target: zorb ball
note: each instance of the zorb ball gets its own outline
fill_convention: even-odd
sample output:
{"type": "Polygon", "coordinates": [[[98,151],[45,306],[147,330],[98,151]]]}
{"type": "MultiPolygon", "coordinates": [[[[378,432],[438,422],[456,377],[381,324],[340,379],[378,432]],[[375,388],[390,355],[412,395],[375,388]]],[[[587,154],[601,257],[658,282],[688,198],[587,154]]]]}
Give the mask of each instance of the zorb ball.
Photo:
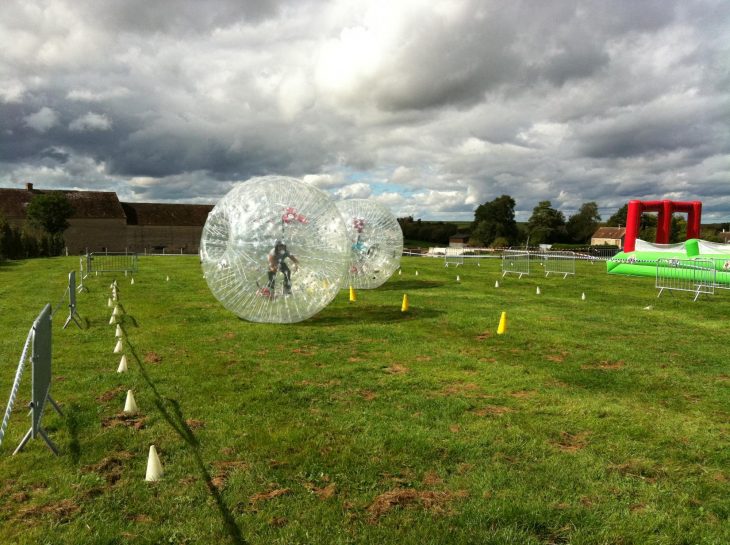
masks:
{"type": "Polygon", "coordinates": [[[277,176],[267,176],[253,179],[238,185],[221,199],[208,216],[201,239],[200,256],[205,278],[212,293],[228,310],[249,321],[272,323],[292,323],[307,319],[323,309],[337,294],[347,269],[349,246],[345,226],[336,206],[326,193],[297,179],[277,176]]]}
{"type": "Polygon", "coordinates": [[[387,207],[367,199],[350,199],[336,202],[346,226],[349,240],[349,254],[348,273],[343,287],[350,285],[355,288],[366,289],[376,288],[385,283],[399,267],[403,248],[403,238],[402,231],[396,219],[387,207]]]}

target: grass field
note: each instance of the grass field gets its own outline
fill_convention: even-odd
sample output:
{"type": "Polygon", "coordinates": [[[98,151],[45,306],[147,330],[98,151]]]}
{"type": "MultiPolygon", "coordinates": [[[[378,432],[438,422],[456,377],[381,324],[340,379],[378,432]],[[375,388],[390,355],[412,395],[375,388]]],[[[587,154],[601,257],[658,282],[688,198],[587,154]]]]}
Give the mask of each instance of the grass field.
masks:
{"type": "MultiPolygon", "coordinates": [[[[247,323],[226,312],[210,295],[195,257],[142,257],[134,285],[119,275],[129,373],[116,374],[119,356],[114,354],[114,327],[109,325],[109,275],[90,278],[77,303],[86,328],[60,329],[67,314],[61,307],[54,321],[54,376],[52,394],[66,412],[63,418],[48,410],[44,426],[63,454],[55,458],[39,438],[14,457],[10,455],[30,424],[26,411],[31,379],[27,371],[0,457],[0,544],[217,544],[561,544],[730,544],[730,363],[729,292],[693,303],[688,293],[657,298],[652,279],[607,276],[604,265],[579,263],[576,278],[506,277],[496,289],[499,261],[446,269],[442,261],[406,257],[398,274],[379,290],[358,292],[358,302],[349,303],[346,290],[315,318],[299,324],[279,326],[247,323]],[[157,447],[166,474],[158,483],[143,482],[149,445],[157,447]],[[142,415],[128,420],[119,417],[127,389],[133,389],[142,415]],[[507,334],[495,335],[501,311],[507,311],[507,334]],[[410,312],[399,311],[404,292],[410,296],[410,312]]],[[[28,328],[45,303],[57,304],[75,257],[0,264],[0,403],[5,403],[28,328]]]]}

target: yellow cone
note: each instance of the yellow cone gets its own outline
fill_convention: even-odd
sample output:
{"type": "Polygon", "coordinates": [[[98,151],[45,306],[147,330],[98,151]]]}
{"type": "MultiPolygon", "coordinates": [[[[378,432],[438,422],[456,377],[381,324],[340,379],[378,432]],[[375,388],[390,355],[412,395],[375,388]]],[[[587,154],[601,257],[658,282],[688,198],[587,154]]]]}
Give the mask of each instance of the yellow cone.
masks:
{"type": "Polygon", "coordinates": [[[352,285],[350,285],[349,290],[349,300],[350,302],[354,302],[357,300],[356,295],[356,293],[352,285]]]}
{"type": "Polygon", "coordinates": [[[162,477],[163,471],[160,460],[154,445],[150,446],[145,480],[150,482],[157,481],[162,477]]]}
{"type": "Polygon", "coordinates": [[[128,390],[123,411],[124,414],[135,414],[138,412],[138,408],[132,390],[128,390]]]}
{"type": "Polygon", "coordinates": [[[504,334],[506,331],[506,312],[502,311],[498,327],[497,334],[504,334]]]}
{"type": "Polygon", "coordinates": [[[403,312],[407,312],[409,309],[409,302],[408,295],[404,293],[403,298],[401,310],[403,312]]]}

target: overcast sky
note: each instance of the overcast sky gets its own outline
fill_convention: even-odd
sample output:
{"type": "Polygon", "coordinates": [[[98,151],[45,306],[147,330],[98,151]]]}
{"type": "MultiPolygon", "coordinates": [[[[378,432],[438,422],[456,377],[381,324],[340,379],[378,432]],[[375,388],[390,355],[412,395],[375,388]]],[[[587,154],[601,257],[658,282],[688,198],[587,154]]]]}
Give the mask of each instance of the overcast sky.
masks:
{"type": "Polygon", "coordinates": [[[517,200],[518,218],[525,221],[538,201],[549,200],[569,216],[585,201],[597,201],[605,218],[630,199],[703,200],[703,221],[730,220],[730,2],[726,0],[425,1],[179,0],[1,0],[0,5],[0,186],[21,188],[29,180],[38,187],[114,190],[122,200],[214,203],[236,183],[257,175],[278,174],[301,177],[339,197],[372,197],[389,206],[394,213],[430,219],[472,219],[476,205],[506,193],[517,200]]]}

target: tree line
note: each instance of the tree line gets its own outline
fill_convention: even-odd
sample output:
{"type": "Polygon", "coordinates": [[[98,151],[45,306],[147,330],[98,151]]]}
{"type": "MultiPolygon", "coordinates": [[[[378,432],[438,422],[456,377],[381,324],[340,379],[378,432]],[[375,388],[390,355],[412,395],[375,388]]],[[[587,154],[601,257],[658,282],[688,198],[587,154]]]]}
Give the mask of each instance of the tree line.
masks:
{"type": "MultiPolygon", "coordinates": [[[[506,247],[526,244],[532,246],[543,244],[587,245],[598,228],[603,225],[611,227],[626,227],[628,204],[620,208],[603,223],[597,203],[593,201],[583,203],[577,212],[567,218],[561,211],[553,207],[550,200],[541,201],[533,208],[531,216],[526,223],[519,224],[515,219],[515,201],[510,195],[502,195],[477,207],[468,230],[470,245],[484,247],[506,247]]],[[[410,217],[398,218],[405,239],[447,245],[449,238],[461,230],[456,224],[445,222],[423,222],[410,217]]],[[[657,223],[657,215],[642,214],[639,236],[642,240],[655,241],[657,223]]],[[[686,232],[686,220],[681,214],[672,217],[671,242],[681,242],[686,232]]],[[[704,227],[700,236],[705,240],[721,242],[716,229],[704,227]]]]}
{"type": "Polygon", "coordinates": [[[58,193],[49,193],[35,195],[26,209],[26,221],[24,225],[17,227],[10,224],[5,218],[0,215],[0,260],[7,259],[22,259],[38,257],[48,257],[61,255],[65,246],[63,233],[70,225],[68,220],[73,214],[73,208],[65,195],[58,193]]]}

